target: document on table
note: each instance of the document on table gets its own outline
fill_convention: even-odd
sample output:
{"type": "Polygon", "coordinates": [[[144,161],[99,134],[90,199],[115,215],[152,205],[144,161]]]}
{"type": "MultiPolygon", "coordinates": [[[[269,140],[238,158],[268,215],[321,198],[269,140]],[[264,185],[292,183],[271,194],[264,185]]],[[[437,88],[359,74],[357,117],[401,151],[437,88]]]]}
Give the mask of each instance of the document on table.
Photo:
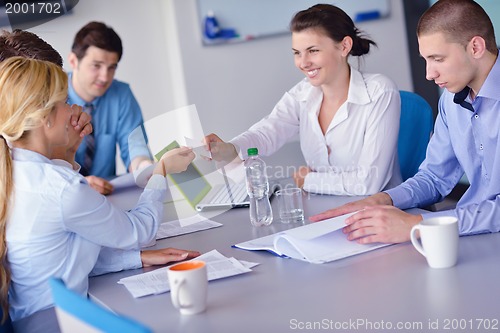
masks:
{"type": "MultiPolygon", "coordinates": [[[[118,283],[124,285],[134,298],[137,298],[149,295],[164,293],[170,291],[170,288],[167,273],[168,266],[153,271],[132,276],[120,279],[118,283]]],[[[255,267],[259,263],[240,261],[232,257],[230,258],[224,256],[216,250],[212,250],[194,259],[195,260],[201,260],[206,263],[208,276],[209,281],[241,274],[251,272],[251,268],[255,267]]]]}
{"type": "Polygon", "coordinates": [[[198,222],[190,224],[184,225],[183,226],[179,220],[161,223],[158,230],[156,237],[157,240],[165,238],[172,237],[185,234],[218,227],[222,226],[222,224],[217,222],[205,219],[198,222]]]}
{"type": "Polygon", "coordinates": [[[353,214],[348,214],[318,222],[304,225],[299,227],[234,245],[234,247],[246,250],[266,250],[282,257],[288,257],[305,261],[312,263],[324,263],[344,258],[376,249],[390,244],[377,243],[369,244],[360,244],[355,241],[349,241],[341,229],[345,226],[345,219],[353,214]]]}

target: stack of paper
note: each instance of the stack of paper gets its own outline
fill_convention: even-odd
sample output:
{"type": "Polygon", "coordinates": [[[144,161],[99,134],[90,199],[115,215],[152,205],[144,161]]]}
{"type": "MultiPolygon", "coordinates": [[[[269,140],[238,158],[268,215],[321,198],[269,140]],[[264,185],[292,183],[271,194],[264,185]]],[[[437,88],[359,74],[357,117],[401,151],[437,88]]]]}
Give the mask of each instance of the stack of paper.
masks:
{"type": "MultiPolygon", "coordinates": [[[[167,271],[168,267],[164,267],[153,271],[124,278],[118,281],[119,284],[123,284],[132,295],[135,298],[156,294],[164,293],[170,291],[169,280],[168,282],[167,271]]],[[[244,261],[240,261],[234,258],[227,258],[216,250],[213,250],[194,259],[204,261],[207,267],[208,279],[209,281],[250,272],[252,268],[259,264],[244,261]]]]}

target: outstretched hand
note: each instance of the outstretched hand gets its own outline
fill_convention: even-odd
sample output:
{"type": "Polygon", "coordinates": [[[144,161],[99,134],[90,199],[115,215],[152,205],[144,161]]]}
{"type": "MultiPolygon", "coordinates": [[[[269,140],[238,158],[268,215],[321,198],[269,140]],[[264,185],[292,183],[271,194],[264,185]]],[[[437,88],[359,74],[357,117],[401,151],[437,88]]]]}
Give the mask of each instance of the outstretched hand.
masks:
{"type": "Polygon", "coordinates": [[[348,203],[341,206],[310,217],[310,220],[314,222],[359,211],[346,219],[346,225],[343,230],[349,240],[364,244],[376,242],[387,243],[397,243],[409,241],[411,228],[422,220],[422,216],[409,214],[393,206],[391,197],[387,193],[381,192],[364,199],[348,203]]]}
{"type": "Polygon", "coordinates": [[[155,167],[153,174],[160,174],[164,176],[168,174],[177,173],[185,171],[190,163],[192,162],[195,157],[195,155],[191,148],[185,147],[181,147],[179,148],[173,149],[165,153],[155,167]]]}
{"type": "Polygon", "coordinates": [[[183,250],[174,248],[163,248],[165,249],[151,250],[147,250],[141,251],[141,260],[144,267],[148,267],[154,265],[163,265],[172,262],[180,261],[194,258],[200,255],[200,252],[196,251],[183,250]]]}
{"type": "Polygon", "coordinates": [[[309,220],[313,222],[317,222],[326,219],[335,217],[362,210],[369,206],[382,205],[392,205],[392,200],[389,195],[383,192],[381,192],[361,200],[350,202],[341,206],[328,210],[310,217],[309,220]]]}
{"type": "Polygon", "coordinates": [[[342,229],[349,240],[356,240],[358,243],[363,244],[378,242],[383,243],[398,243],[405,242],[410,240],[410,232],[413,226],[417,224],[422,220],[422,216],[409,214],[393,206],[370,206],[346,219],[347,226],[342,229]]]}
{"type": "Polygon", "coordinates": [[[298,171],[294,172],[293,177],[293,179],[298,188],[302,188],[304,185],[305,179],[307,175],[308,174],[312,171],[309,167],[305,166],[300,166],[302,167],[299,167],[298,171]]]}
{"type": "Polygon", "coordinates": [[[212,159],[218,162],[222,162],[224,166],[232,162],[237,158],[238,158],[238,154],[234,145],[230,143],[225,142],[221,139],[216,135],[216,134],[212,133],[204,137],[205,148],[211,152],[212,159]]]}

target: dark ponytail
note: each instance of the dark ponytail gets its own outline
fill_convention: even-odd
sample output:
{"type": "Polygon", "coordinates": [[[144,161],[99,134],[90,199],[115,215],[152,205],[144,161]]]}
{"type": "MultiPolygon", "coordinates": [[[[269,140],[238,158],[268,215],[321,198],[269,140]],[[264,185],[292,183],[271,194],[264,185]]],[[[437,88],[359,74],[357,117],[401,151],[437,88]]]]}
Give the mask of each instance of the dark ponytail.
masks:
{"type": "Polygon", "coordinates": [[[371,45],[377,46],[375,42],[365,37],[359,29],[354,24],[351,18],[342,10],[335,6],[327,4],[318,4],[299,12],[292,18],[290,25],[291,32],[299,32],[308,29],[320,29],[324,31],[328,37],[337,42],[341,42],[347,35],[353,39],[353,45],[350,54],[354,56],[361,56],[368,53],[371,45]]]}

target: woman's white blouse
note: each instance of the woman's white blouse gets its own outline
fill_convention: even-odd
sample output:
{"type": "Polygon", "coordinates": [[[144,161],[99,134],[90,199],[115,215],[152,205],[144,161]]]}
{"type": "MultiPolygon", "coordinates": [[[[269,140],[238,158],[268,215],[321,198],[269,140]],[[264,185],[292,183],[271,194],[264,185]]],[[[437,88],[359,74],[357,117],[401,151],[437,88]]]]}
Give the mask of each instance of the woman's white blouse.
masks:
{"type": "Polygon", "coordinates": [[[69,163],[59,160],[52,160],[32,151],[20,149],[13,149],[14,191],[9,209],[6,238],[8,251],[7,258],[11,271],[11,285],[9,291],[10,314],[13,321],[23,318],[37,311],[53,306],[52,298],[48,280],[52,276],[62,278],[68,287],[83,295],[87,295],[89,274],[100,274],[112,271],[142,267],[139,248],[153,241],[163,214],[163,202],[166,191],[165,179],[161,176],[153,176],[142,194],[136,207],[129,212],[125,212],[114,206],[103,196],[89,186],[84,178],[73,170],[69,163]]]}
{"type": "Polygon", "coordinates": [[[270,114],[254,125],[249,130],[230,140],[240,151],[240,156],[246,156],[247,148],[258,147],[260,155],[267,156],[272,154],[299,134],[301,149],[307,165],[313,171],[305,177],[304,190],[315,193],[343,195],[369,195],[395,186],[402,182],[397,157],[397,146],[400,116],[400,101],[399,90],[391,80],[381,74],[363,74],[351,67],[350,83],[347,100],[336,113],[324,136],[319,124],[318,117],[323,97],[322,89],[312,86],[305,78],[284,95],[270,114]]]}

